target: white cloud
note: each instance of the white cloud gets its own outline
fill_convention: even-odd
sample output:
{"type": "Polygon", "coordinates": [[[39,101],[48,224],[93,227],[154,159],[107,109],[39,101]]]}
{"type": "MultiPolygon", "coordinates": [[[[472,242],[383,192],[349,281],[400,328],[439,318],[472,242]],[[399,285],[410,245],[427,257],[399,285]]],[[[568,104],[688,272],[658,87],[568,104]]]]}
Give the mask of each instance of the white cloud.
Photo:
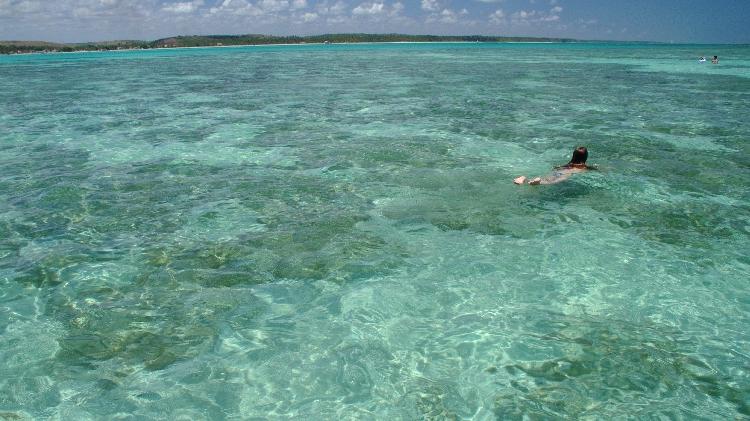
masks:
{"type": "Polygon", "coordinates": [[[503,10],[501,9],[497,9],[496,11],[492,13],[489,17],[490,22],[498,24],[500,23],[504,23],[505,19],[505,14],[503,10]]]}
{"type": "Polygon", "coordinates": [[[349,22],[348,18],[345,17],[341,15],[337,15],[333,16],[329,16],[325,19],[326,24],[333,25],[344,24],[349,22]]]}
{"type": "Polygon", "coordinates": [[[317,21],[319,17],[320,16],[316,13],[307,12],[309,13],[303,13],[302,18],[303,22],[307,23],[317,21]]]}
{"type": "Polygon", "coordinates": [[[258,0],[257,6],[264,11],[269,12],[278,12],[283,11],[289,9],[289,2],[286,0],[258,0]]]}
{"type": "Polygon", "coordinates": [[[303,9],[307,7],[307,0],[293,0],[291,4],[291,9],[296,10],[303,9]]]}
{"type": "Polygon", "coordinates": [[[517,22],[524,22],[536,15],[536,11],[532,11],[520,10],[520,11],[513,13],[511,16],[512,19],[517,22]]]}
{"type": "Polygon", "coordinates": [[[576,23],[576,27],[586,29],[590,27],[598,24],[598,20],[596,19],[591,19],[587,20],[583,19],[578,19],[576,23]]]}
{"type": "Polygon", "coordinates": [[[245,0],[223,0],[223,2],[219,5],[210,9],[209,12],[212,15],[221,15],[244,16],[259,16],[263,14],[263,10],[251,3],[245,0]]]}
{"type": "Polygon", "coordinates": [[[11,13],[11,4],[9,0],[0,0],[0,17],[5,16],[9,16],[11,13]]]}
{"type": "Polygon", "coordinates": [[[42,2],[40,1],[28,0],[18,2],[15,6],[16,10],[20,13],[33,13],[42,10],[42,2]]]}
{"type": "Polygon", "coordinates": [[[560,20],[559,14],[562,12],[563,8],[559,6],[553,6],[548,13],[535,10],[525,11],[527,10],[521,10],[512,14],[510,17],[513,24],[518,25],[529,25],[547,22],[556,22],[560,20]]]}
{"type": "Polygon", "coordinates": [[[352,10],[352,16],[362,18],[370,17],[374,21],[381,21],[382,17],[386,16],[397,19],[404,18],[401,14],[404,10],[404,6],[401,2],[397,2],[390,6],[382,2],[376,2],[372,3],[363,3],[359,5],[352,10]]]}
{"type": "Polygon", "coordinates": [[[34,22],[34,26],[41,27],[47,25],[69,25],[74,20],[108,17],[118,18],[122,20],[138,17],[150,16],[152,11],[161,9],[153,0],[60,0],[56,1],[38,0],[0,0],[0,16],[10,16],[17,18],[17,22],[24,21],[34,22]]]}
{"type": "Polygon", "coordinates": [[[245,15],[261,15],[270,12],[278,12],[290,9],[295,7],[295,5],[290,6],[289,0],[260,0],[255,3],[245,0],[222,0],[217,6],[213,7],[208,11],[212,14],[216,14],[223,13],[245,15]]]}
{"type": "Polygon", "coordinates": [[[173,3],[165,4],[162,8],[162,10],[172,13],[191,13],[197,10],[201,6],[203,5],[203,0],[193,0],[195,1],[173,3]]]}
{"type": "Polygon", "coordinates": [[[330,16],[339,16],[345,14],[347,8],[346,4],[342,1],[337,1],[336,3],[330,4],[326,1],[324,1],[317,4],[316,10],[319,15],[330,16]]]}
{"type": "Polygon", "coordinates": [[[445,7],[440,13],[430,15],[426,20],[428,22],[438,22],[448,24],[454,24],[458,22],[460,13],[459,13],[445,7]]]}
{"type": "Polygon", "coordinates": [[[454,11],[447,9],[445,9],[440,13],[438,21],[440,22],[447,23],[455,23],[458,21],[458,17],[456,13],[454,11]]]}
{"type": "Polygon", "coordinates": [[[559,15],[563,10],[564,9],[560,6],[555,6],[550,9],[550,10],[549,14],[543,17],[542,21],[548,22],[557,21],[561,20],[559,15]]]}
{"type": "Polygon", "coordinates": [[[356,16],[367,15],[379,15],[384,13],[385,7],[383,3],[372,3],[368,4],[364,3],[356,7],[352,10],[352,14],[356,16]]]}
{"type": "MultiPolygon", "coordinates": [[[[339,0],[334,3],[324,0],[325,1],[318,2],[315,7],[315,13],[319,18],[323,18],[326,25],[335,25],[347,23],[348,19],[346,16],[347,12],[347,6],[344,2],[339,0]]],[[[317,22],[319,19],[315,18],[317,22]]]]}
{"type": "Polygon", "coordinates": [[[401,2],[397,2],[395,3],[394,3],[391,10],[389,14],[392,16],[396,16],[400,15],[403,11],[404,10],[404,6],[401,2]]]}
{"type": "Polygon", "coordinates": [[[421,7],[423,10],[430,11],[438,11],[440,6],[439,7],[438,0],[421,0],[421,7]]]}
{"type": "Polygon", "coordinates": [[[72,10],[72,13],[73,17],[80,18],[87,18],[96,16],[96,11],[86,7],[77,7],[72,10]]]}

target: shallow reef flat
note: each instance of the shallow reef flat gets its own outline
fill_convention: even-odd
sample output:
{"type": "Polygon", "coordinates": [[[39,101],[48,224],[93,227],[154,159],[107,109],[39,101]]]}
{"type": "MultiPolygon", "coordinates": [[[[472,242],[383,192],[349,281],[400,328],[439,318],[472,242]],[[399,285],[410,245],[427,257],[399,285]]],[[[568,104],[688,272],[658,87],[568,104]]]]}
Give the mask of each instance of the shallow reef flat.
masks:
{"type": "Polygon", "coordinates": [[[578,44],[468,44],[463,43],[273,46],[0,57],[0,362],[0,419],[478,419],[741,419],[750,416],[750,288],[750,241],[750,125],[746,116],[750,95],[750,47],[738,46],[578,44]],[[514,186],[510,180],[519,175],[540,175],[567,161],[576,145],[585,145],[598,169],[553,186],[514,186]],[[720,55],[720,65],[697,63],[697,56],[720,55]]]}

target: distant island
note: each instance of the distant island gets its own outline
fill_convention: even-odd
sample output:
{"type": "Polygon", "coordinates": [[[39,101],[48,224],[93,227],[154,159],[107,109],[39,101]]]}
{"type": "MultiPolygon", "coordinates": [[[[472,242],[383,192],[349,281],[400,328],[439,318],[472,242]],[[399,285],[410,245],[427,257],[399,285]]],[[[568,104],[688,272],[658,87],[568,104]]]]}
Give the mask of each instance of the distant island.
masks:
{"type": "Polygon", "coordinates": [[[574,42],[578,40],[560,38],[514,37],[470,35],[466,36],[411,35],[397,34],[332,34],[304,36],[251,35],[216,35],[194,36],[177,36],[150,41],[128,40],[82,43],[57,43],[38,41],[0,41],[0,54],[16,54],[83,51],[100,51],[142,49],[193,47],[286,44],[297,44],[316,43],[323,44],[332,43],[408,42],[574,42]]]}

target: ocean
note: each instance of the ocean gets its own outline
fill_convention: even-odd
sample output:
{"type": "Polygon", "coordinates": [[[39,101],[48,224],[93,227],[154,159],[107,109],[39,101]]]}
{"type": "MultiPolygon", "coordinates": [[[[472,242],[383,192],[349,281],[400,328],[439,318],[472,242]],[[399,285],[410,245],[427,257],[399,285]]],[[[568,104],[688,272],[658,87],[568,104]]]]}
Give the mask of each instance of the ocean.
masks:
{"type": "Polygon", "coordinates": [[[591,43],[531,44],[440,43],[273,46],[2,56],[0,63],[0,419],[244,420],[743,419],[750,417],[750,170],[750,46],[591,43]],[[597,168],[555,185],[514,186],[513,177],[543,175],[569,160],[575,146],[586,146],[597,168]],[[719,55],[720,64],[699,63],[697,57],[719,55]]]}

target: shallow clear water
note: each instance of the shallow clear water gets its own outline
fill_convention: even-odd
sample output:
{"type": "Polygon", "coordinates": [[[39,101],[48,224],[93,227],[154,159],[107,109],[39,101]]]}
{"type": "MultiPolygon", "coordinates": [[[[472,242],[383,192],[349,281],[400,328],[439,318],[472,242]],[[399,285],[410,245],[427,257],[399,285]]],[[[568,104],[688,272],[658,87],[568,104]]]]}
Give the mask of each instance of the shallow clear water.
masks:
{"type": "Polygon", "coordinates": [[[69,419],[436,419],[739,419],[750,416],[750,243],[750,119],[750,47],[533,44],[400,44],[224,48],[0,57],[0,416],[69,419]],[[517,175],[541,175],[565,161],[576,145],[586,145],[599,169],[554,186],[515,186],[510,181],[517,175]],[[720,55],[720,65],[698,64],[698,55],[720,55]]]}

